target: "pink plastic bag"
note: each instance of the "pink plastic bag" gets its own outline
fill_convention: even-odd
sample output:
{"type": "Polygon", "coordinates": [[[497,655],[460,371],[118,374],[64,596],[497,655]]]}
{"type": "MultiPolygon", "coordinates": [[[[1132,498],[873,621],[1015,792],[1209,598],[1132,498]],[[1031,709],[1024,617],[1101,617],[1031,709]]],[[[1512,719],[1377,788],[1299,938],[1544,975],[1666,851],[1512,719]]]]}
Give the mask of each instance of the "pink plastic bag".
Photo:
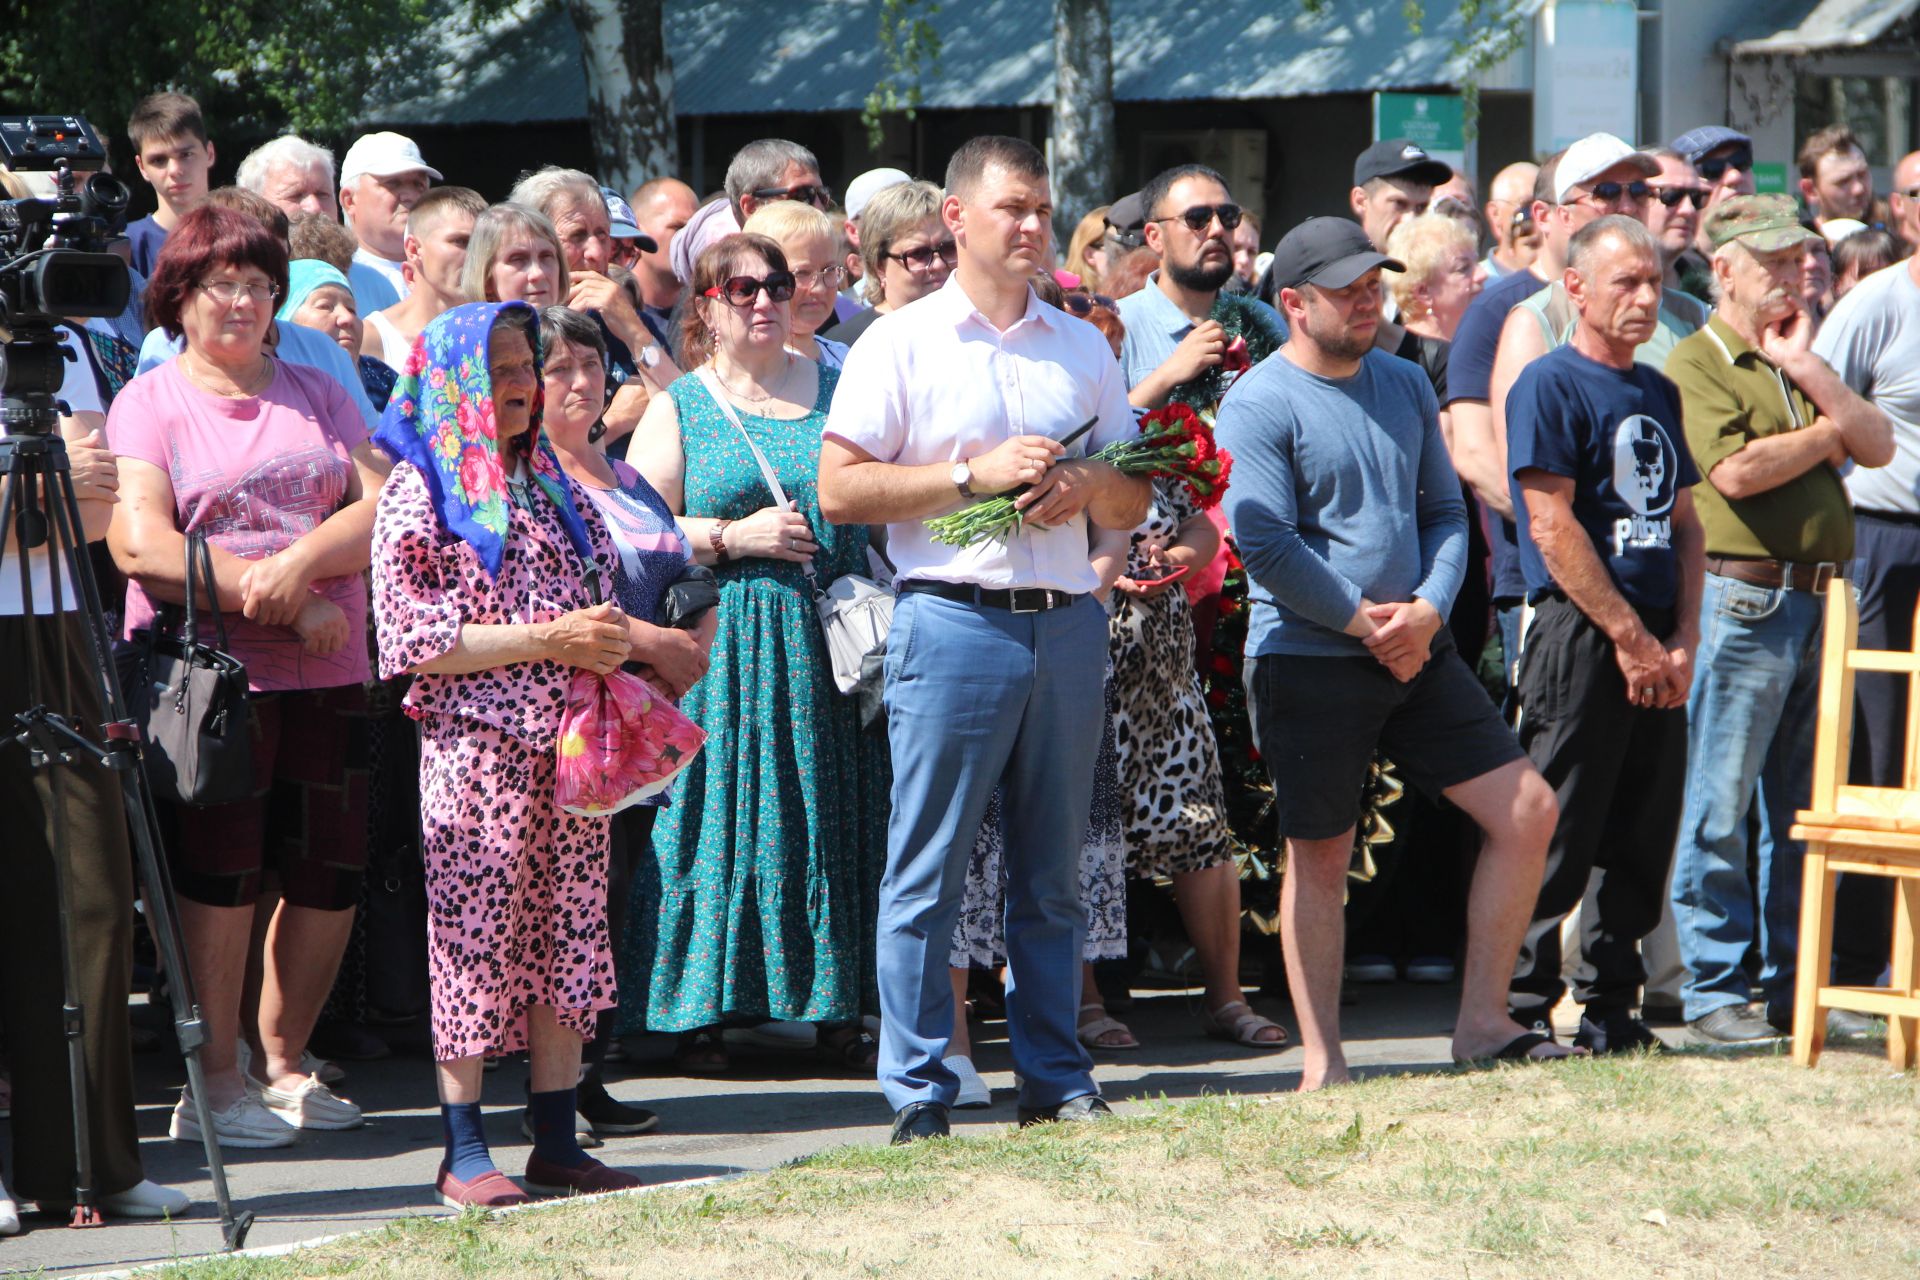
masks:
{"type": "Polygon", "coordinates": [[[556,801],[566,812],[588,816],[607,816],[657,794],[694,759],[706,739],[705,732],[685,716],[675,704],[638,677],[619,670],[604,677],[583,669],[574,671],[556,742],[556,801]]]}

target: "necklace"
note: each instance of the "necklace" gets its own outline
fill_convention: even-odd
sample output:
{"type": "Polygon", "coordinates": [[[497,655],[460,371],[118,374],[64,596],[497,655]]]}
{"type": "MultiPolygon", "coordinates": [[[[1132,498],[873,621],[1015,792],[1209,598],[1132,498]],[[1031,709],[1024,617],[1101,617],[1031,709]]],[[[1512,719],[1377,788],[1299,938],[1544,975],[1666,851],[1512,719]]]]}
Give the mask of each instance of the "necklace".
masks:
{"type": "Polygon", "coordinates": [[[209,377],[195,371],[193,365],[195,358],[191,352],[183,352],[181,367],[191,381],[208,392],[224,398],[239,399],[250,398],[258,394],[272,377],[272,361],[270,357],[262,356],[259,364],[244,382],[230,376],[226,378],[232,389],[227,389],[215,384],[209,377]]]}
{"type": "Polygon", "coordinates": [[[792,352],[785,352],[785,364],[773,383],[758,396],[750,396],[736,390],[729,383],[719,367],[718,361],[714,361],[714,372],[716,378],[730,397],[751,404],[763,404],[774,398],[776,392],[784,383],[793,366],[794,356],[792,352]]]}

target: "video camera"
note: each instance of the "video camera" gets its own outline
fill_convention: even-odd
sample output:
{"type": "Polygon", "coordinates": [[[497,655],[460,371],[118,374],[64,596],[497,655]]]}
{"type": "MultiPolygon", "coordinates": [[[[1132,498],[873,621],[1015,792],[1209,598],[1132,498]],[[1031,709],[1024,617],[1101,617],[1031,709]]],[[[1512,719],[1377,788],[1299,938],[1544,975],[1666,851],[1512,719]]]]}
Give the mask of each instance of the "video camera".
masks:
{"type": "Polygon", "coordinates": [[[127,306],[130,284],[127,264],[106,247],[123,230],[129,193],[125,184],[101,170],[107,154],[94,128],[79,116],[0,116],[0,166],[12,171],[36,195],[0,201],[0,434],[49,432],[57,425],[58,405],[54,398],[64,379],[64,356],[53,326],[67,317],[117,317],[127,306]],[[90,171],[83,183],[78,171],[90,171]]]}

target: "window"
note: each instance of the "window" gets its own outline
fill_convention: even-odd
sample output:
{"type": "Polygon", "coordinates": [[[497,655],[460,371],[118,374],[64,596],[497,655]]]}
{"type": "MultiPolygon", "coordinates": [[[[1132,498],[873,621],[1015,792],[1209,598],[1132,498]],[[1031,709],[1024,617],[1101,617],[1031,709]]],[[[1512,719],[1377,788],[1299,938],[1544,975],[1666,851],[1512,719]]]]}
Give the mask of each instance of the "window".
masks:
{"type": "Polygon", "coordinates": [[[1796,78],[1795,149],[1812,133],[1831,124],[1846,123],[1860,139],[1869,163],[1877,168],[1888,168],[1913,149],[1916,127],[1913,81],[1903,77],[1829,76],[1803,75],[1796,78]]]}

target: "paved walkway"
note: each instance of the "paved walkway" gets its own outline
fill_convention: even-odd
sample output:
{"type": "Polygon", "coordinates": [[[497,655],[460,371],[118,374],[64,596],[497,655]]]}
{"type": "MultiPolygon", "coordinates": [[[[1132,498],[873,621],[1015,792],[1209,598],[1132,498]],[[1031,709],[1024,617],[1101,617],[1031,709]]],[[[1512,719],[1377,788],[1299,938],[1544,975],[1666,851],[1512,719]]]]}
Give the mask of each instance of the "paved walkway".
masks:
{"type": "MultiPolygon", "coordinates": [[[[614,1094],[660,1111],[663,1125],[655,1134],[610,1140],[596,1155],[656,1183],[772,1167],[827,1147],[886,1141],[890,1117],[871,1078],[819,1078],[815,1065],[764,1058],[737,1060],[730,1075],[712,1079],[674,1076],[667,1037],[639,1041],[643,1060],[615,1069],[614,1094]]],[[[399,1217],[447,1213],[432,1199],[431,1184],[441,1153],[440,1123],[425,1052],[418,1047],[383,1062],[355,1065],[341,1091],[366,1109],[369,1123],[357,1132],[305,1134],[293,1149],[228,1153],[228,1177],[237,1202],[258,1215],[247,1244],[260,1247],[370,1228],[399,1217]]],[[[184,1073],[176,1056],[155,1051],[137,1057],[143,1155],[150,1178],[186,1188],[200,1202],[193,1214],[174,1224],[121,1222],[77,1232],[50,1218],[24,1214],[25,1235],[0,1241],[0,1275],[42,1269],[49,1275],[70,1275],[217,1251],[222,1242],[200,1148],[167,1140],[167,1118],[184,1073]]],[[[1109,1099],[1188,1097],[1208,1091],[1265,1094],[1295,1086],[1300,1052],[1259,1053],[1200,1035],[1196,993],[1143,992],[1126,1020],[1144,1044],[1137,1052],[1098,1054],[1097,1075],[1109,1099]]],[[[1344,1016],[1352,1062],[1377,1069],[1418,1069],[1446,1063],[1457,989],[1402,986],[1357,988],[1344,1016]]],[[[979,1027],[976,1060],[996,1096],[992,1109],[955,1113],[955,1132],[983,1133],[1013,1124],[1012,1067],[1000,1022],[979,1027]]],[[[487,1077],[488,1132],[502,1170],[518,1175],[529,1146],[518,1130],[524,1066],[510,1064],[487,1077]]],[[[1256,1002],[1261,1011],[1278,1018],[1284,1011],[1256,1002]]]]}

